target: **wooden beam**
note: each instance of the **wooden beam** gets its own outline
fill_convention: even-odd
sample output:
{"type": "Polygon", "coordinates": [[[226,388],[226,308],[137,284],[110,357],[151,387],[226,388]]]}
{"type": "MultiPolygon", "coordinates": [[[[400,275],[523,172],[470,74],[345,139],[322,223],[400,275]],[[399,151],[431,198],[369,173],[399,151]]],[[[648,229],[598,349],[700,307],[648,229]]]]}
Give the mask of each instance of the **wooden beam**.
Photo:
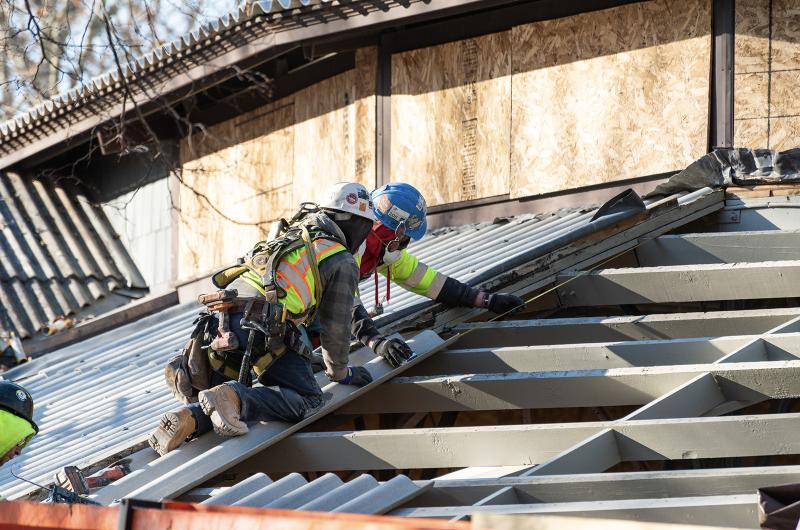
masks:
{"type": "Polygon", "coordinates": [[[770,262],[723,264],[689,265],[598,270],[590,273],[575,272],[559,276],[558,283],[571,282],[567,285],[557,290],[562,305],[568,307],[606,305],[689,302],[724,300],[762,299],[794,297],[800,296],[800,261],[774,261],[770,262]]]}
{"type": "Polygon", "coordinates": [[[603,317],[524,320],[459,324],[452,328],[452,332],[461,333],[472,330],[460,337],[453,346],[459,348],[527,346],[537,345],[592,343],[637,340],[670,339],[700,337],[714,337],[761,334],[800,315],[800,308],[781,308],[752,310],[704,312],[623,317],[603,317]]]}

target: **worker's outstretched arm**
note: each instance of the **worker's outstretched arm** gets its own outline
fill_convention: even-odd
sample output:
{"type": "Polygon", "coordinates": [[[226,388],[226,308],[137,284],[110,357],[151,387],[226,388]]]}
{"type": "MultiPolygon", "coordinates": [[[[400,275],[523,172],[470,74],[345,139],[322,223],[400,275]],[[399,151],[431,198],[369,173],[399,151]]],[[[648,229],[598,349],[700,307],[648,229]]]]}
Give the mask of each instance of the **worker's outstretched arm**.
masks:
{"type": "Polygon", "coordinates": [[[322,283],[322,297],[318,304],[318,315],[320,323],[320,338],[327,376],[333,381],[342,381],[348,377],[348,358],[350,342],[351,319],[354,300],[353,293],[357,291],[358,269],[351,253],[341,252],[322,261],[318,266],[322,283]]]}
{"type": "Polygon", "coordinates": [[[384,265],[378,269],[380,273],[391,278],[393,282],[410,291],[427,297],[450,307],[477,307],[486,308],[496,313],[501,314],[524,306],[524,301],[516,295],[501,293],[493,294],[477,289],[441,273],[421,262],[405,249],[400,252],[393,254],[387,253],[384,257],[384,265]]]}

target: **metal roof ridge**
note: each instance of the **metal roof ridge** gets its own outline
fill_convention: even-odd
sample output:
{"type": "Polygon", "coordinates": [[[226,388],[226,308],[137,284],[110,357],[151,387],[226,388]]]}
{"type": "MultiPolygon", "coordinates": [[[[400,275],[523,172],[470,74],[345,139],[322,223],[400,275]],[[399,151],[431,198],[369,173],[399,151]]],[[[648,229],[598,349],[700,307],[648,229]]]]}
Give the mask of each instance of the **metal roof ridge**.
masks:
{"type": "MultiPolygon", "coordinates": [[[[341,0],[285,0],[278,2],[263,0],[255,3],[249,12],[242,8],[237,11],[228,13],[205,25],[194,29],[165,45],[155,46],[148,52],[129,61],[120,67],[125,80],[135,79],[141,71],[152,68],[157,69],[178,53],[200,44],[211,45],[215,39],[225,33],[234,31],[240,26],[254,19],[289,10],[293,16],[295,10],[321,4],[338,4],[341,0]]],[[[113,68],[90,79],[79,85],[39,103],[29,110],[0,123],[0,146],[9,136],[22,133],[26,129],[34,127],[41,120],[53,114],[69,104],[86,103],[78,100],[93,99],[102,95],[105,90],[112,91],[119,80],[119,69],[113,68]]]]}

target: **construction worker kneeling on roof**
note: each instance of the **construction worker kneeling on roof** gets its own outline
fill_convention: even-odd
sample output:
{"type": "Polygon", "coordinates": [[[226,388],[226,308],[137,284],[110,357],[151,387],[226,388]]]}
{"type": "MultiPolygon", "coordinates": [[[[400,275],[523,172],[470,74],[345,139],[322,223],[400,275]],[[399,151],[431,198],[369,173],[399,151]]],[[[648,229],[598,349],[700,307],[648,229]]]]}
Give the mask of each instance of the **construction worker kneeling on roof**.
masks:
{"type": "Polygon", "coordinates": [[[31,395],[22,387],[10,381],[0,381],[0,465],[4,464],[20,454],[22,450],[38,431],[38,427],[33,419],[33,412],[34,404],[31,395]]]}
{"type": "MultiPolygon", "coordinates": [[[[199,297],[209,310],[198,319],[191,339],[182,352],[168,363],[165,372],[169,388],[188,406],[164,414],[148,442],[159,454],[165,454],[192,437],[213,430],[221,435],[234,436],[248,433],[246,422],[274,420],[298,422],[323,406],[322,392],[311,369],[311,346],[304,325],[318,317],[324,363],[329,380],[361,387],[371,382],[372,378],[367,368],[348,366],[351,326],[363,344],[382,340],[370,322],[357,328],[353,319],[359,272],[353,256],[363,244],[375,220],[368,192],[361,184],[339,182],[332,190],[327,199],[318,205],[305,203],[290,222],[282,221],[268,240],[257,244],[237,265],[223,270],[213,276],[212,280],[221,291],[199,297]],[[250,386],[251,366],[261,386],[250,386]]],[[[412,357],[411,349],[402,343],[405,358],[412,357]]]]}

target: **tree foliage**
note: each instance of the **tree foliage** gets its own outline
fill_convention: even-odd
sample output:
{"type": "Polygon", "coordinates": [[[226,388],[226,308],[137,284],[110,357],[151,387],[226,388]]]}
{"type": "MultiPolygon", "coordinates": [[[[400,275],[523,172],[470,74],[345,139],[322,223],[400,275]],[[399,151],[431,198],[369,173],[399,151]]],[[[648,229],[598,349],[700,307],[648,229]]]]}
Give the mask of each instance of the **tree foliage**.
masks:
{"type": "Polygon", "coordinates": [[[236,7],[235,0],[216,2],[212,0],[0,0],[0,56],[3,60],[0,76],[0,121],[8,119],[40,102],[88,81],[93,77],[115,68],[115,56],[121,61],[126,62],[174,39],[236,7]]]}

